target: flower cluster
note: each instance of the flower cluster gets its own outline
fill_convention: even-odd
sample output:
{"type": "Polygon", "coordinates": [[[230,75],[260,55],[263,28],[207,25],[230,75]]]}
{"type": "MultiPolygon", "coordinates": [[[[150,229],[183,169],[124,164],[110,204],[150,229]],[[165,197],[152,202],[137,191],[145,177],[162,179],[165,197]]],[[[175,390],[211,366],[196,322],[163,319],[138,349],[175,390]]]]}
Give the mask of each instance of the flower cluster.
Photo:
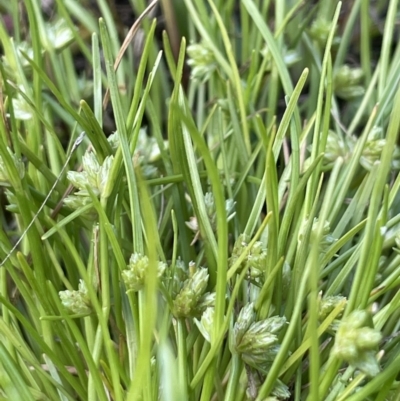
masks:
{"type": "MultiPolygon", "coordinates": [[[[266,263],[267,252],[262,242],[256,241],[241,264],[239,271],[247,268],[251,279],[262,278],[264,273],[266,269],[265,263],[266,263]]],[[[242,255],[249,242],[245,235],[241,234],[236,241],[233,249],[232,254],[229,260],[229,267],[233,266],[236,262],[238,258],[242,255]]]]}
{"type": "Polygon", "coordinates": [[[82,172],[73,171],[69,171],[67,175],[68,180],[76,187],[79,188],[79,191],[67,197],[64,201],[65,205],[74,209],[85,205],[91,203],[91,199],[86,187],[89,186],[96,196],[102,196],[106,185],[108,181],[113,161],[113,156],[106,157],[101,167],[94,152],[88,152],[83,156],[82,163],[82,172]]]}
{"type": "MultiPolygon", "coordinates": [[[[380,160],[383,149],[386,145],[386,140],[382,128],[375,126],[371,131],[368,136],[366,145],[363,150],[362,155],[360,159],[360,163],[366,170],[370,171],[372,167],[376,161],[380,160]]],[[[400,170],[400,149],[395,145],[391,161],[391,165],[392,169],[397,171],[400,170]]]]}
{"type": "MultiPolygon", "coordinates": [[[[322,50],[325,46],[332,26],[332,23],[328,21],[324,18],[318,18],[313,22],[311,27],[309,33],[311,37],[320,47],[322,50]]],[[[332,46],[334,48],[338,46],[340,42],[340,38],[338,36],[334,36],[332,46]]]]}
{"type": "Polygon", "coordinates": [[[172,310],[175,317],[195,317],[199,316],[209,307],[213,307],[215,302],[215,293],[210,293],[206,292],[209,277],[208,270],[202,267],[197,268],[194,262],[191,262],[187,271],[182,263],[177,263],[175,271],[173,287],[172,292],[174,297],[172,310]]]}
{"type": "Polygon", "coordinates": [[[90,300],[86,286],[83,280],[80,280],[78,290],[70,291],[71,290],[60,291],[59,294],[63,306],[71,312],[75,314],[88,314],[92,312],[92,308],[90,300]]]}
{"type": "Polygon", "coordinates": [[[203,313],[200,320],[199,320],[195,318],[194,321],[200,332],[206,340],[210,343],[211,343],[213,329],[214,317],[214,310],[216,310],[212,307],[207,307],[205,311],[203,313]]]}
{"type": "Polygon", "coordinates": [[[321,300],[319,306],[319,313],[318,317],[320,321],[323,321],[336,307],[340,303],[341,303],[346,300],[346,297],[340,296],[341,295],[337,295],[333,296],[328,296],[322,299],[321,300]]]}
{"type": "Polygon", "coordinates": [[[382,337],[381,333],[377,330],[373,328],[373,324],[371,316],[366,310],[357,310],[352,312],[349,316],[342,320],[337,331],[335,342],[332,352],[337,358],[345,360],[351,365],[371,377],[376,376],[380,370],[376,357],[377,349],[382,337]]]}
{"type": "MultiPolygon", "coordinates": [[[[267,374],[280,349],[280,347],[278,335],[286,325],[287,322],[285,317],[276,316],[260,321],[256,321],[256,314],[254,306],[251,302],[242,308],[233,329],[231,343],[232,352],[239,354],[244,363],[253,369],[264,375],[267,374]]],[[[279,397],[284,398],[290,397],[290,394],[286,386],[282,383],[278,383],[277,387],[272,394],[278,396],[277,391],[279,392],[279,397]]]]}
{"type": "Polygon", "coordinates": [[[350,160],[355,144],[355,138],[347,136],[342,136],[338,135],[335,131],[329,129],[326,146],[324,154],[324,169],[327,170],[331,169],[336,160],[340,157],[346,162],[350,160]]]}
{"type": "Polygon", "coordinates": [[[359,96],[363,95],[365,91],[364,87],[360,85],[364,75],[362,68],[351,68],[346,65],[342,65],[339,69],[335,74],[333,82],[334,91],[337,96],[343,99],[348,100],[352,99],[359,96]]]}
{"type": "Polygon", "coordinates": [[[208,80],[217,68],[217,63],[215,59],[213,52],[204,40],[200,43],[194,43],[188,46],[187,50],[188,58],[188,65],[191,66],[191,75],[193,79],[202,82],[202,83],[208,80]]]}
{"type": "MultiPolygon", "coordinates": [[[[341,303],[343,305],[342,312],[344,308],[346,303],[346,297],[338,295],[334,296],[328,296],[321,299],[319,303],[319,309],[318,318],[320,322],[324,321],[333,310],[341,303]]],[[[336,319],[330,324],[329,328],[331,331],[336,332],[338,328],[340,323],[340,319],[336,319]]]]}
{"type": "MultiPolygon", "coordinates": [[[[144,286],[147,273],[149,266],[149,260],[147,256],[144,256],[138,253],[135,253],[131,255],[129,263],[126,269],[121,272],[121,275],[127,291],[132,291],[136,292],[142,290],[144,286]]],[[[166,263],[159,261],[157,267],[157,276],[160,277],[162,276],[167,266],[166,263]]]]}
{"type": "Polygon", "coordinates": [[[46,31],[48,40],[50,47],[55,50],[60,51],[71,44],[74,38],[73,32],[67,24],[64,19],[60,19],[54,22],[46,24],[46,31]]]}

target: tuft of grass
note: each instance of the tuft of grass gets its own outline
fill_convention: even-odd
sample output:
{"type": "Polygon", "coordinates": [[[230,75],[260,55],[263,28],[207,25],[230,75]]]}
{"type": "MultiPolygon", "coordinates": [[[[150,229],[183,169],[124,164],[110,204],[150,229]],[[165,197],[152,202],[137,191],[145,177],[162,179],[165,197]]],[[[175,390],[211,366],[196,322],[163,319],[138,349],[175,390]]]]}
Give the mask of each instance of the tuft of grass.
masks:
{"type": "Polygon", "coordinates": [[[394,400],[399,398],[400,222],[400,151],[397,144],[400,127],[400,55],[397,1],[312,2],[188,0],[132,3],[135,16],[128,27],[117,2],[90,3],[54,1],[47,10],[39,1],[25,0],[20,6],[0,0],[1,81],[0,156],[1,209],[0,252],[0,397],[12,400],[188,400],[192,401],[295,400],[394,400]],[[83,131],[85,136],[79,148],[74,145],[83,131]]]}

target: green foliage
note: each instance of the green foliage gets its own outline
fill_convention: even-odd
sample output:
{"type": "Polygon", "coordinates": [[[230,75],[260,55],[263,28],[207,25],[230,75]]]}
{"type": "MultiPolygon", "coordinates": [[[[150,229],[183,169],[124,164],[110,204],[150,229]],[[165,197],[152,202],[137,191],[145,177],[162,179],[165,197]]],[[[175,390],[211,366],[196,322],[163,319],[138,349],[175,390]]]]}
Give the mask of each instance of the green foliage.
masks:
{"type": "Polygon", "coordinates": [[[12,400],[188,400],[192,401],[297,400],[394,400],[399,398],[400,222],[400,151],[397,145],[400,128],[400,45],[397,41],[399,1],[284,1],[160,0],[159,16],[143,1],[133,2],[138,23],[127,37],[132,43],[118,51],[129,29],[118,20],[117,2],[97,1],[97,10],[76,0],[52,2],[50,11],[38,0],[0,1],[3,18],[0,24],[1,59],[0,177],[1,193],[0,268],[0,398],[12,400]],[[10,250],[34,219],[16,252],[10,250]],[[85,130],[83,143],[75,149],[75,140],[85,130]],[[158,35],[163,20],[168,32],[158,35]]]}

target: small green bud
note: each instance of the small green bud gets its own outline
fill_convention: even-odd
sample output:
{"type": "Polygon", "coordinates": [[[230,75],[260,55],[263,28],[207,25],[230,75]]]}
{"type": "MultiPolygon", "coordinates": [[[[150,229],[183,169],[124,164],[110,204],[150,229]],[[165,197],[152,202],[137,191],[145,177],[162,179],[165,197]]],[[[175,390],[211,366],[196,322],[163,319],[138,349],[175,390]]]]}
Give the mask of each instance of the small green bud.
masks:
{"type": "Polygon", "coordinates": [[[86,171],[76,172],[78,171],[68,171],[67,176],[68,180],[77,188],[81,188],[81,189],[85,188],[85,185],[89,183],[88,180],[88,175],[86,171]]]}
{"type": "Polygon", "coordinates": [[[355,360],[358,356],[358,351],[357,347],[354,342],[355,340],[354,336],[349,335],[346,339],[342,339],[340,343],[340,352],[336,351],[337,355],[338,356],[342,356],[342,359],[347,359],[345,360],[351,361],[355,360]]]}
{"type": "Polygon", "coordinates": [[[208,283],[209,274],[207,268],[198,268],[192,276],[184,282],[183,287],[176,297],[173,303],[173,314],[177,317],[188,317],[195,313],[197,307],[207,287],[208,283]]]}
{"type": "Polygon", "coordinates": [[[257,354],[276,344],[278,340],[277,336],[267,331],[265,327],[265,321],[260,321],[252,324],[243,336],[239,344],[238,342],[236,349],[240,353],[252,353],[257,354]]]}
{"type": "Polygon", "coordinates": [[[255,322],[255,312],[252,304],[248,304],[242,309],[234,326],[235,348],[238,353],[257,354],[265,353],[267,349],[278,343],[278,338],[276,334],[278,334],[286,324],[286,318],[284,317],[275,316],[261,321],[255,322]]]}
{"type": "Polygon", "coordinates": [[[272,394],[277,397],[281,400],[283,399],[287,399],[291,397],[291,394],[287,385],[286,385],[281,381],[278,378],[272,391],[272,394]]]}
{"type": "MultiPolygon", "coordinates": [[[[166,280],[170,280],[172,282],[170,286],[171,286],[171,294],[174,299],[183,287],[184,283],[189,277],[188,270],[183,262],[179,257],[176,261],[175,266],[171,266],[168,270],[166,280]]],[[[166,284],[168,287],[170,285],[166,284]]]]}
{"type": "Polygon", "coordinates": [[[191,76],[195,81],[199,81],[203,83],[208,80],[217,68],[217,63],[213,52],[204,40],[200,43],[191,44],[187,47],[188,61],[188,65],[191,66],[191,76]]]}
{"type": "Polygon", "coordinates": [[[75,314],[88,314],[92,312],[92,309],[90,300],[86,286],[83,280],[80,280],[78,290],[76,291],[64,290],[66,291],[60,291],[59,294],[61,301],[64,307],[70,311],[75,314]]]}
{"type": "Polygon", "coordinates": [[[118,148],[120,143],[118,131],[115,131],[107,137],[107,140],[111,147],[113,151],[116,151],[118,148]]]}
{"type": "Polygon", "coordinates": [[[376,349],[381,341],[382,340],[382,336],[380,332],[379,332],[374,329],[367,327],[362,327],[364,328],[360,328],[357,332],[357,347],[362,350],[363,349],[367,350],[372,349],[376,349]]]}
{"type": "Polygon", "coordinates": [[[88,152],[83,156],[82,163],[83,170],[81,172],[73,171],[69,171],[67,175],[68,180],[76,187],[80,190],[79,191],[65,199],[65,204],[72,208],[79,208],[92,202],[89,194],[86,189],[88,185],[96,195],[100,196],[104,194],[104,190],[108,181],[113,161],[113,156],[106,157],[101,167],[99,164],[96,155],[92,152],[88,152]]]}
{"type": "Polygon", "coordinates": [[[287,324],[287,319],[283,316],[273,316],[263,321],[263,330],[269,332],[273,334],[277,334],[281,332],[281,331],[287,324]]]}
{"type": "Polygon", "coordinates": [[[214,307],[215,306],[216,294],[215,292],[212,293],[206,292],[200,299],[197,305],[194,310],[194,314],[196,315],[200,315],[205,310],[210,307],[214,307]]]}
{"type": "Polygon", "coordinates": [[[346,327],[350,329],[350,328],[357,329],[365,326],[373,328],[373,323],[372,318],[370,313],[364,310],[356,310],[351,313],[351,319],[347,316],[346,323],[346,327]]]}
{"type": "Polygon", "coordinates": [[[213,330],[214,314],[214,308],[210,307],[208,307],[203,313],[200,320],[194,319],[194,321],[199,330],[205,339],[210,343],[211,343],[212,334],[213,330]]]}
{"type": "MultiPolygon", "coordinates": [[[[243,261],[238,271],[243,270],[243,268],[248,268],[249,275],[251,279],[263,278],[264,276],[267,253],[266,249],[262,242],[256,241],[248,253],[246,258],[243,261]]],[[[233,265],[245,250],[248,245],[249,239],[243,234],[241,234],[236,241],[233,249],[232,254],[229,260],[229,267],[233,266],[233,265]]]]}
{"type": "Polygon", "coordinates": [[[327,142],[324,154],[324,166],[325,170],[332,168],[335,161],[340,157],[347,163],[351,158],[355,143],[355,138],[346,136],[344,137],[339,136],[335,131],[329,129],[327,140],[327,142]]]}
{"type": "MultiPolygon", "coordinates": [[[[129,263],[126,269],[121,272],[122,278],[128,291],[130,290],[135,292],[140,291],[144,287],[146,276],[148,270],[149,264],[149,260],[147,256],[143,256],[139,253],[135,253],[131,255],[129,263]]],[[[159,261],[157,268],[157,276],[161,277],[165,270],[167,266],[164,262],[159,261]]]]}
{"type": "Polygon", "coordinates": [[[46,24],[46,31],[48,40],[48,44],[54,49],[59,51],[71,44],[74,38],[74,34],[64,19],[59,19],[58,21],[46,24]]]}
{"type": "Polygon", "coordinates": [[[105,196],[104,191],[107,183],[109,179],[109,177],[111,170],[112,164],[114,159],[113,156],[110,156],[106,157],[100,169],[98,176],[97,187],[99,192],[101,196],[105,196]]]}
{"type": "Polygon", "coordinates": [[[243,361],[249,365],[254,367],[263,372],[266,373],[270,367],[272,362],[274,361],[281,347],[279,344],[274,344],[266,349],[259,352],[259,353],[255,352],[251,353],[245,353],[241,354],[243,361]]]}
{"type": "Polygon", "coordinates": [[[234,335],[236,344],[240,343],[244,335],[255,320],[256,316],[253,303],[249,303],[241,309],[236,322],[234,326],[234,335]]]}
{"type": "MultiPolygon", "coordinates": [[[[68,197],[64,199],[64,205],[72,209],[77,209],[90,204],[92,203],[92,200],[87,196],[81,196],[73,194],[68,196],[68,197]]],[[[87,213],[85,214],[85,218],[95,219],[97,217],[97,213],[92,209],[87,213]]]]}
{"type": "Polygon", "coordinates": [[[16,197],[15,193],[12,192],[6,188],[5,193],[7,199],[8,205],[6,206],[6,210],[12,213],[19,213],[19,209],[17,197],[16,197]]]}
{"type": "Polygon", "coordinates": [[[234,326],[230,341],[231,352],[240,354],[243,362],[262,373],[266,375],[280,348],[278,335],[286,325],[286,317],[275,316],[258,322],[255,321],[256,315],[254,309],[253,304],[248,304],[241,310],[234,326]]]}
{"type": "MultiPolygon", "coordinates": [[[[366,170],[370,171],[375,163],[380,160],[382,152],[387,142],[382,128],[375,126],[371,131],[368,136],[368,140],[364,148],[360,159],[360,163],[366,170]]],[[[396,171],[400,170],[400,150],[396,145],[393,151],[391,162],[391,168],[396,171]]]]}
{"type": "MultiPolygon", "coordinates": [[[[248,243],[251,240],[244,234],[240,234],[236,241],[235,242],[232,252],[231,256],[229,259],[228,264],[229,262],[229,267],[232,267],[236,261],[240,256],[243,252],[246,247],[247,247],[248,243]]],[[[246,262],[245,260],[242,264],[242,267],[244,267],[246,262]]]]}
{"type": "Polygon", "coordinates": [[[351,365],[359,369],[371,377],[375,376],[379,371],[379,366],[375,356],[377,349],[382,337],[380,332],[374,329],[371,316],[368,312],[358,310],[352,312],[348,317],[342,320],[337,331],[334,346],[332,351],[335,356],[346,361],[351,365]]]}
{"type": "Polygon", "coordinates": [[[373,352],[366,352],[361,354],[357,357],[357,361],[354,364],[354,366],[364,373],[368,375],[370,377],[374,377],[380,372],[380,368],[375,355],[373,352]]]}
{"type": "Polygon", "coordinates": [[[90,187],[96,195],[100,195],[102,192],[107,181],[113,160],[113,156],[106,157],[102,166],[100,166],[94,153],[92,152],[88,152],[83,157],[82,161],[83,171],[79,172],[73,171],[69,171],[67,175],[68,180],[76,187],[81,190],[75,195],[84,196],[89,196],[86,190],[86,186],[90,187]]]}
{"type": "MultiPolygon", "coordinates": [[[[314,21],[309,31],[310,36],[318,43],[321,48],[324,48],[326,44],[331,28],[332,24],[324,18],[319,18],[315,20],[314,21]]],[[[333,41],[333,47],[337,45],[338,44],[340,39],[336,36],[333,41]]]]}
{"type": "Polygon", "coordinates": [[[247,264],[248,262],[250,277],[254,278],[262,276],[265,270],[266,266],[266,261],[267,253],[265,247],[260,241],[256,241],[252,247],[247,259],[247,264]]]}
{"type": "Polygon", "coordinates": [[[364,76],[362,68],[351,68],[345,64],[337,71],[334,77],[334,83],[333,83],[335,94],[340,98],[348,100],[363,95],[365,91],[363,87],[359,84],[364,76]]]}
{"type": "Polygon", "coordinates": [[[235,210],[236,202],[231,199],[227,199],[225,203],[225,208],[227,216],[227,222],[229,222],[236,214],[235,210]]]}
{"type": "MultiPolygon", "coordinates": [[[[323,298],[320,302],[320,306],[319,315],[318,317],[320,321],[323,321],[336,307],[339,303],[341,303],[346,300],[346,298],[342,296],[330,296],[323,298]]],[[[345,305],[343,302],[343,309],[345,305]]]]}

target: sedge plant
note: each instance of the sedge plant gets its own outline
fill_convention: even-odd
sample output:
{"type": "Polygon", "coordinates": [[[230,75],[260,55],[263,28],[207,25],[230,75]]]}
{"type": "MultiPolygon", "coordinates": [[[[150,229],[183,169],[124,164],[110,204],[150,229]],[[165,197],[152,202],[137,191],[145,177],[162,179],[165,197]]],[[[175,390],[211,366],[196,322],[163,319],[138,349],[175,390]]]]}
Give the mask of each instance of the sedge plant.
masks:
{"type": "Polygon", "coordinates": [[[400,62],[398,1],[316,1],[202,0],[130,2],[137,19],[132,28],[118,24],[116,3],[100,0],[86,7],[76,0],[52,2],[50,11],[37,0],[25,0],[19,3],[0,1],[3,17],[0,25],[1,59],[0,178],[1,187],[0,274],[0,398],[6,400],[165,400],[214,401],[275,400],[397,400],[400,396],[399,309],[400,245],[400,149],[400,62]]]}

